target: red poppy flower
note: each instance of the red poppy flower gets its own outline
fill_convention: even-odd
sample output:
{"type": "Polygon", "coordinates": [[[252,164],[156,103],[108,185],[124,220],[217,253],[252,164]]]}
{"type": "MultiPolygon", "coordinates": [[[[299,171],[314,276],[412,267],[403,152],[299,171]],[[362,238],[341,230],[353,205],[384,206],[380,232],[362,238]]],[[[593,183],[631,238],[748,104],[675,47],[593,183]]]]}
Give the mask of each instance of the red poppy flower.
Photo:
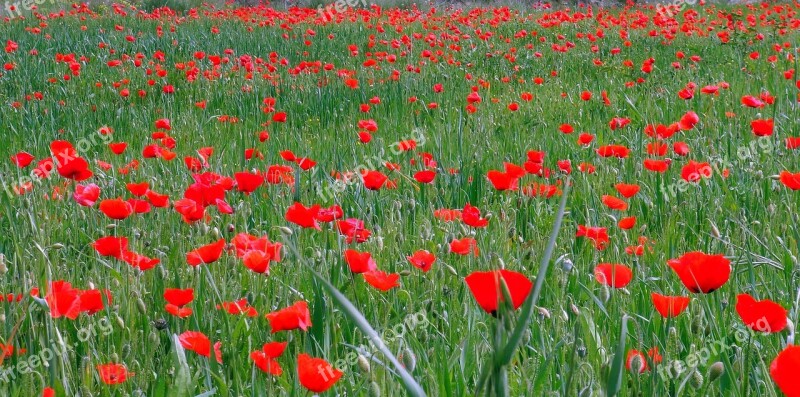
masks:
{"type": "Polygon", "coordinates": [[[90,207],[94,205],[98,199],[100,194],[100,189],[97,185],[92,183],[88,185],[76,185],[75,190],[72,197],[80,206],[90,207]]]}
{"type": "Polygon", "coordinates": [[[263,274],[269,274],[270,257],[266,252],[259,250],[251,250],[244,254],[243,258],[242,256],[243,263],[246,267],[256,273],[263,274]]]}
{"type": "Polygon", "coordinates": [[[591,240],[597,250],[604,250],[610,241],[610,239],[607,232],[607,228],[601,227],[592,227],[581,225],[579,225],[576,233],[576,237],[585,237],[591,240]]]}
{"type": "Polygon", "coordinates": [[[490,170],[487,174],[487,177],[492,185],[495,189],[500,191],[511,190],[516,190],[518,187],[518,181],[519,177],[516,177],[506,172],[502,172],[494,170],[490,170]]]}
{"type": "Polygon", "coordinates": [[[461,213],[462,215],[462,221],[469,226],[477,228],[482,228],[488,226],[488,220],[481,217],[481,213],[479,208],[473,206],[467,203],[461,213]]]}
{"type": "Polygon", "coordinates": [[[234,176],[237,186],[237,190],[244,193],[248,195],[253,192],[261,186],[264,182],[264,177],[260,174],[256,173],[244,172],[236,172],[234,176]]]}
{"type": "Polygon", "coordinates": [[[307,207],[296,201],[293,205],[288,208],[284,218],[288,221],[294,223],[304,228],[312,228],[320,231],[320,226],[317,219],[320,212],[320,205],[317,204],[307,207]]]}
{"type": "Polygon", "coordinates": [[[628,208],[628,204],[624,201],[616,197],[609,195],[603,195],[602,200],[603,204],[607,206],[609,209],[622,211],[626,211],[628,208]]]}
{"type": "Polygon", "coordinates": [[[662,173],[666,172],[669,168],[671,161],[667,160],[649,159],[645,159],[643,162],[644,167],[650,171],[662,173]]]}
{"type": "Polygon", "coordinates": [[[758,119],[751,122],[751,129],[754,135],[761,137],[766,136],[771,136],[774,131],[774,124],[773,119],[758,119]]]}
{"type": "Polygon", "coordinates": [[[320,208],[316,216],[316,219],[321,222],[331,222],[344,216],[343,211],[339,205],[334,205],[328,208],[320,208]]]}
{"type": "Polygon", "coordinates": [[[464,237],[466,238],[452,240],[449,245],[451,252],[460,255],[467,255],[471,252],[477,257],[479,254],[479,249],[477,245],[477,241],[473,238],[469,237],[464,237]]]}
{"type": "Polygon", "coordinates": [[[702,178],[709,178],[712,176],[713,170],[709,163],[705,162],[697,162],[690,160],[682,169],[681,174],[682,178],[688,182],[692,183],[697,182],[702,178]]]}
{"type": "Polygon", "coordinates": [[[395,273],[390,274],[377,269],[375,269],[363,273],[364,280],[372,286],[384,292],[396,287],[400,285],[398,282],[400,277],[399,274],[395,273]]]}
{"type": "Polygon", "coordinates": [[[304,301],[298,301],[292,306],[267,314],[266,317],[270,324],[272,334],[281,331],[299,329],[306,331],[311,325],[310,313],[308,309],[308,304],[304,301]]]}
{"type": "Polygon", "coordinates": [[[119,142],[121,143],[109,143],[108,146],[111,151],[116,155],[120,155],[126,151],[128,144],[124,142],[119,142]]]}
{"type": "Polygon", "coordinates": [[[626,198],[630,198],[636,195],[640,191],[640,186],[635,184],[629,184],[619,183],[615,185],[615,188],[619,194],[626,198]]]}
{"type": "Polygon", "coordinates": [[[20,152],[11,156],[11,160],[16,166],[20,168],[24,168],[31,164],[31,163],[35,158],[34,156],[26,152],[20,152]]]}
{"type": "Polygon", "coordinates": [[[123,253],[128,251],[128,239],[124,237],[107,236],[99,239],[92,243],[93,248],[102,256],[107,256],[119,259],[121,258],[123,253]]]}
{"type": "Polygon", "coordinates": [[[133,208],[130,203],[119,198],[115,199],[107,199],[100,202],[99,210],[109,218],[117,220],[123,220],[133,214],[133,208]]]}
{"type": "Polygon", "coordinates": [[[182,215],[182,219],[187,223],[195,222],[205,217],[205,207],[196,201],[191,199],[185,198],[186,199],[181,199],[174,202],[174,207],[176,211],[182,215]]]}
{"type": "Polygon", "coordinates": [[[209,264],[215,262],[220,258],[226,243],[225,239],[220,239],[214,243],[203,246],[186,254],[187,263],[191,266],[197,266],[201,264],[209,264]]]}
{"type": "Polygon", "coordinates": [[[188,304],[193,301],[194,297],[194,290],[191,288],[187,289],[165,288],[163,295],[164,299],[170,304],[180,307],[184,306],[188,304]]]}
{"type": "Polygon", "coordinates": [[[615,288],[622,288],[628,285],[631,281],[633,277],[632,270],[626,266],[621,264],[617,264],[601,263],[596,266],[594,270],[595,279],[601,284],[615,288]]]}
{"type": "Polygon", "coordinates": [[[155,121],[155,128],[158,129],[167,130],[167,131],[171,130],[171,124],[169,119],[163,118],[155,121]]]}
{"type": "Polygon", "coordinates": [[[344,375],[341,371],[333,367],[325,360],[318,358],[313,358],[306,354],[299,354],[297,362],[298,380],[303,387],[315,393],[323,393],[332,387],[344,375]]]}
{"type": "Polygon", "coordinates": [[[377,265],[369,252],[361,252],[349,249],[344,252],[344,257],[351,271],[357,274],[372,271],[377,269],[377,265]]]}
{"type": "Polygon", "coordinates": [[[258,314],[257,310],[253,307],[249,305],[247,298],[243,298],[233,302],[224,302],[217,306],[217,309],[223,308],[228,314],[235,315],[239,315],[243,314],[250,318],[257,316],[258,314]]]}
{"type": "Polygon", "coordinates": [[[776,333],[781,331],[786,328],[788,312],[780,305],[768,299],[758,301],[748,294],[737,294],[736,310],[745,325],[755,331],[766,333],[776,333]]]}
{"type": "Polygon", "coordinates": [[[407,260],[415,267],[419,268],[424,272],[428,272],[431,268],[436,259],[435,255],[426,250],[418,250],[411,256],[407,256],[407,260]]]}
{"type": "Polygon", "coordinates": [[[151,258],[131,251],[127,251],[122,253],[121,259],[130,265],[130,266],[142,271],[150,270],[160,263],[160,259],[155,258],[151,258]]]}
{"type": "Polygon", "coordinates": [[[127,190],[132,194],[139,197],[144,196],[149,190],[150,186],[148,182],[144,182],[140,183],[130,183],[126,184],[127,190]]]}
{"type": "Polygon", "coordinates": [[[679,258],[669,260],[667,263],[675,272],[689,291],[695,293],[709,293],[719,288],[727,282],[731,273],[730,261],[726,259],[723,255],[709,255],[698,251],[686,253],[679,258]]]}
{"type": "Polygon", "coordinates": [[[773,380],[781,391],[788,397],[800,397],[800,377],[797,376],[800,371],[800,346],[790,345],[778,354],[771,364],[770,369],[770,374],[773,380]]]}
{"type": "Polygon", "coordinates": [[[378,190],[386,184],[388,177],[379,171],[363,171],[362,176],[363,182],[365,187],[370,190],[378,190]]]}
{"type": "Polygon", "coordinates": [[[501,278],[505,283],[512,299],[511,304],[516,311],[524,302],[531,290],[533,284],[526,276],[521,273],[507,270],[496,270],[498,271],[474,272],[467,276],[465,280],[473,296],[482,309],[494,316],[500,303],[504,301],[504,295],[500,282],[501,278]]]}
{"type": "Polygon", "coordinates": [[[792,190],[800,190],[800,173],[792,173],[788,171],[782,171],[780,174],[779,179],[782,184],[788,188],[792,190]]]}
{"type": "Polygon", "coordinates": [[[335,223],[340,234],[346,237],[346,241],[349,245],[354,240],[360,243],[364,242],[371,236],[371,231],[367,230],[365,227],[364,221],[353,218],[342,220],[340,220],[335,223]]]}
{"type": "Polygon", "coordinates": [[[96,366],[101,381],[108,385],[114,385],[126,382],[129,377],[134,375],[133,373],[129,373],[124,365],[120,364],[109,363],[96,366]]]}
{"type": "Polygon", "coordinates": [[[179,336],[179,342],[184,349],[193,351],[199,355],[206,357],[210,357],[211,349],[211,343],[208,337],[203,333],[195,331],[186,331],[179,336]]]}
{"type": "Polygon", "coordinates": [[[654,306],[663,318],[669,318],[679,316],[688,306],[690,302],[690,298],[681,296],[667,296],[656,293],[651,293],[651,298],[654,306]]]}
{"type": "Polygon", "coordinates": [[[693,129],[695,125],[699,122],[699,117],[694,111],[690,111],[683,115],[678,123],[679,128],[684,131],[687,131],[693,129]]]}
{"type": "Polygon", "coordinates": [[[424,184],[428,184],[433,182],[435,178],[436,174],[436,172],[431,170],[423,170],[415,173],[413,177],[417,181],[424,184]]]}
{"type": "Polygon", "coordinates": [[[618,225],[621,229],[626,230],[632,229],[635,226],[636,222],[636,217],[627,217],[619,220],[618,225]]]}
{"type": "Polygon", "coordinates": [[[288,342],[271,342],[264,345],[261,350],[252,352],[250,356],[257,367],[264,372],[276,376],[280,376],[283,371],[279,364],[275,359],[282,355],[288,342]]]}

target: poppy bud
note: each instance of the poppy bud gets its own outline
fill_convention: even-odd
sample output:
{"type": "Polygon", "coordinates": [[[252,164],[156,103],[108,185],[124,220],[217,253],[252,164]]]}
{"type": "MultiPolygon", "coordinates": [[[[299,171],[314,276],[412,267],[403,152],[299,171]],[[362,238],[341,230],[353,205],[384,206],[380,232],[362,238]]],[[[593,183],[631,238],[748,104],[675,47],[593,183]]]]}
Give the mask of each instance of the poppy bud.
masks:
{"type": "Polygon", "coordinates": [[[708,378],[709,382],[713,382],[721,376],[725,371],[724,365],[723,363],[718,361],[712,364],[709,369],[709,373],[708,378]]]}
{"type": "Polygon", "coordinates": [[[115,229],[118,226],[115,224],[110,224],[106,226],[106,229],[111,230],[115,229]]]}
{"type": "Polygon", "coordinates": [[[711,229],[712,235],[716,238],[720,238],[721,236],[721,234],[719,230],[716,225],[712,222],[711,225],[711,229]]]}
{"type": "Polygon", "coordinates": [[[211,234],[217,239],[221,238],[221,234],[219,228],[215,227],[211,229],[211,234]]]}
{"type": "Polygon", "coordinates": [[[444,264],[444,267],[454,276],[458,276],[458,274],[456,270],[454,268],[447,264],[444,264]]]}
{"type": "Polygon", "coordinates": [[[689,384],[695,389],[699,389],[703,386],[703,382],[704,380],[702,374],[697,370],[695,370],[692,374],[689,384]]]}
{"type": "MultiPolygon", "coordinates": [[[[119,316],[117,315],[115,319],[117,323],[121,329],[125,329],[125,323],[123,319],[119,316]]],[[[117,360],[111,360],[114,361],[119,361],[117,360]]]]}
{"type": "Polygon", "coordinates": [[[550,313],[547,309],[540,307],[538,308],[537,308],[540,318],[545,319],[549,319],[551,318],[551,314],[550,313]]]}
{"type": "Polygon", "coordinates": [[[562,269],[566,272],[570,272],[574,266],[573,262],[568,258],[567,258],[562,261],[562,269]]]}
{"type": "Polygon", "coordinates": [[[568,321],[569,319],[568,313],[562,308],[561,309],[561,316],[564,321],[568,321]]]}
{"type": "Polygon", "coordinates": [[[375,381],[371,381],[373,382],[370,382],[369,391],[369,396],[372,397],[379,397],[381,396],[381,392],[380,387],[375,381]]]}
{"type": "Polygon", "coordinates": [[[5,255],[1,253],[0,254],[0,275],[3,275],[7,273],[8,269],[6,263],[5,255]]]}
{"type": "Polygon", "coordinates": [[[131,352],[131,348],[130,344],[127,343],[123,345],[122,350],[122,356],[123,358],[127,358],[130,354],[131,352]]]}
{"type": "Polygon", "coordinates": [[[235,231],[235,225],[231,224],[228,224],[227,228],[227,232],[230,233],[236,232],[235,231]]]}
{"type": "Polygon", "coordinates": [[[608,287],[603,287],[603,288],[601,291],[601,298],[604,303],[606,303],[609,301],[610,297],[610,291],[608,287]]]}
{"type": "Polygon", "coordinates": [[[401,356],[401,358],[403,365],[409,372],[413,372],[416,366],[416,358],[413,352],[409,348],[405,348],[401,356]]]}
{"type": "Polygon", "coordinates": [[[696,334],[700,333],[703,329],[703,321],[702,316],[698,315],[693,318],[693,320],[691,324],[691,329],[692,333],[696,334]]]}
{"type": "Polygon", "coordinates": [[[157,345],[160,343],[160,339],[158,335],[155,331],[151,331],[148,336],[148,340],[151,345],[157,345]]]}
{"type": "Polygon", "coordinates": [[[641,355],[637,354],[632,356],[631,357],[629,362],[630,366],[630,371],[635,374],[637,374],[642,373],[644,369],[646,364],[642,359],[641,355]]]}
{"type": "Polygon", "coordinates": [[[404,276],[408,276],[412,273],[408,270],[407,269],[400,271],[398,274],[401,276],[406,277],[404,276]]]}
{"type": "Polygon", "coordinates": [[[283,234],[285,236],[289,236],[293,235],[293,231],[290,228],[283,226],[276,227],[282,235],[283,234]]]}
{"type": "Polygon", "coordinates": [[[109,357],[111,362],[118,362],[120,361],[119,356],[116,352],[112,352],[109,357]]]}
{"type": "Polygon", "coordinates": [[[59,250],[64,248],[65,246],[63,244],[59,243],[54,243],[56,244],[53,244],[49,247],[50,249],[59,250]]]}
{"type": "Polygon", "coordinates": [[[362,354],[358,354],[358,368],[360,368],[362,372],[368,375],[372,370],[369,364],[369,360],[362,354]]]}
{"type": "Polygon", "coordinates": [[[0,313],[0,324],[4,324],[6,320],[6,317],[4,313],[0,313]]]}
{"type": "Polygon", "coordinates": [[[142,299],[137,297],[136,302],[137,308],[141,314],[146,315],[147,313],[146,305],[142,299]]]}
{"type": "Polygon", "coordinates": [[[580,314],[580,311],[578,307],[573,303],[571,303],[570,306],[572,312],[577,316],[581,315],[580,314]]]}

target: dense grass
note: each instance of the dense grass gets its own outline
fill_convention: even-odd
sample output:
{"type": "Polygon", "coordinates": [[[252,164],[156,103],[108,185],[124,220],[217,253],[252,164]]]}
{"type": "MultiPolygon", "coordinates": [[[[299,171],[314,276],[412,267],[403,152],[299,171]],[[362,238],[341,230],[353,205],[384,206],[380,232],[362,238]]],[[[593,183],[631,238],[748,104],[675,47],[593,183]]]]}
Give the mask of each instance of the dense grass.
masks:
{"type": "Polygon", "coordinates": [[[559,196],[544,198],[494,190],[486,178],[487,170],[502,170],[504,161],[522,165],[528,150],[546,150],[545,166],[554,170],[548,179],[528,175],[522,182],[571,183],[567,211],[532,324],[510,366],[507,380],[510,395],[596,395],[608,384],[626,315],[624,350],[658,348],[666,363],[718,342],[731,346],[700,364],[696,372],[706,378],[710,364],[720,361],[727,371],[713,383],[690,372],[665,380],[654,370],[640,375],[624,371],[621,395],[780,395],[769,375],[769,364],[786,344],[788,331],[737,342],[736,331],[744,327],[733,306],[739,292],[774,301],[789,309],[789,318],[797,324],[798,195],[770,176],[800,169],[797,153],[786,149],[783,140],[798,133],[798,87],[782,73],[796,67],[797,24],[793,6],[751,6],[737,8],[697,7],[655,25],[651,8],[558,11],[574,20],[549,26],[540,19],[547,10],[521,14],[504,9],[423,12],[375,9],[349,12],[339,23],[322,23],[310,9],[278,12],[269,9],[197,10],[181,17],[86,12],[0,23],[0,39],[16,41],[20,49],[2,55],[2,62],[16,65],[0,77],[1,173],[4,188],[31,172],[14,166],[7,158],[22,150],[46,158],[52,140],[97,139],[80,153],[90,164],[102,198],[130,197],[125,183],[148,181],[153,190],[179,200],[193,177],[182,160],[202,147],[215,147],[207,170],[223,175],[285,163],[278,154],[285,149],[317,161],[315,169],[296,174],[295,185],[266,185],[249,196],[232,190],[225,197],[236,212],[227,216],[209,208],[209,220],[187,225],[173,209],[161,208],[117,222],[71,200],[75,183],[54,174],[25,195],[0,194],[0,249],[8,269],[0,278],[0,292],[26,295],[20,303],[3,303],[0,340],[28,351],[5,358],[4,369],[62,341],[73,348],[0,387],[0,395],[33,396],[49,385],[62,395],[196,395],[213,390],[218,395],[309,395],[298,384],[295,359],[301,353],[350,364],[340,368],[345,374],[328,395],[401,395],[400,381],[377,354],[368,373],[352,359],[354,348],[369,342],[309,271],[313,268],[346,296],[380,334],[406,323],[404,336],[386,342],[429,395],[472,395],[493,351],[497,319],[479,309],[463,280],[472,271],[504,268],[534,277],[556,217],[559,196]],[[383,293],[350,272],[341,254],[349,246],[330,224],[317,231],[291,225],[283,216],[293,202],[341,206],[346,217],[363,219],[373,236],[353,249],[371,252],[381,270],[401,273],[401,286],[383,293]],[[694,295],[686,314],[665,320],[654,309],[649,294],[688,295],[666,261],[690,251],[726,254],[734,268],[729,282],[715,293],[694,295]],[[241,231],[284,243],[284,259],[271,265],[269,277],[251,272],[231,253],[214,264],[192,268],[186,264],[186,252],[241,231]],[[37,286],[43,298],[51,280],[67,280],[79,289],[109,289],[114,299],[102,312],[73,320],[51,318],[44,301],[26,297],[37,286]],[[692,150],[687,158],[677,157],[663,175],[642,168],[649,139],[642,131],[647,124],[676,122],[690,109],[700,115],[699,125],[668,140],[686,142],[692,150]],[[143,273],[116,259],[100,257],[89,244],[106,235],[128,236],[132,250],[162,260],[158,267],[143,273]],[[359,168],[381,169],[399,184],[396,190],[367,191],[359,181],[333,196],[319,194],[334,182],[329,173],[359,168]],[[313,324],[309,330],[272,333],[264,315],[300,300],[308,301],[313,324]],[[185,366],[172,336],[193,329],[222,342],[222,364],[187,351],[185,366]],[[141,159],[157,119],[170,119],[177,160],[141,159]],[[290,342],[280,362],[285,374],[275,378],[255,368],[249,354],[271,340],[290,342]],[[712,177],[675,194],[663,194],[681,181],[681,168],[690,159],[716,164],[729,159],[712,177]],[[463,208],[466,203],[479,207],[491,221],[481,230],[433,218],[436,208],[463,208]],[[594,280],[593,269],[599,262],[624,263],[634,270],[634,281],[624,289],[610,289],[594,280]],[[181,320],[164,312],[164,288],[194,288],[193,316],[181,320]],[[642,189],[624,213],[606,208],[600,200],[617,182],[638,183],[642,189]],[[233,50],[212,81],[202,75],[212,68],[208,60],[196,61],[201,73],[193,82],[176,65],[191,62],[196,51],[222,56],[233,50]],[[135,375],[122,385],[102,385],[94,367],[109,362],[125,364],[135,375]],[[603,251],[575,235],[578,225],[608,226],[611,244],[603,251]],[[431,186],[412,181],[424,151],[438,162],[438,175],[431,186]],[[480,256],[460,256],[447,251],[450,240],[467,236],[477,238],[480,256]],[[259,317],[232,316],[216,306],[244,297],[259,311],[259,317]],[[411,267],[405,257],[422,248],[439,257],[429,274],[411,267]],[[124,155],[114,156],[96,134],[103,125],[113,128],[113,141],[130,144],[124,155]],[[632,152],[627,159],[600,158],[594,150],[605,144],[625,144],[632,152]],[[740,97],[769,91],[776,101],[760,110],[742,107],[740,97]],[[773,117],[776,134],[759,140],[750,131],[751,120],[773,117]],[[65,81],[68,65],[55,61],[57,53],[84,57],[80,74],[65,81]],[[374,119],[380,127],[369,144],[358,143],[358,120],[374,119]],[[276,110],[287,113],[286,123],[275,123],[261,109],[264,97],[276,97],[276,110]],[[363,67],[372,50],[397,55],[397,63],[363,67]],[[334,70],[294,74],[291,70],[304,61],[334,64],[334,70]],[[422,134],[425,141],[415,151],[395,154],[394,143],[422,134]],[[243,54],[265,60],[251,76],[236,64],[243,54]],[[475,113],[466,112],[466,97],[475,85],[483,99],[475,113]],[[78,330],[110,324],[113,330],[81,341],[78,330]],[[643,256],[625,254],[642,236],[649,239],[643,256]],[[682,100],[677,93],[692,81],[698,86],[694,99],[682,100]],[[352,71],[359,84],[356,90],[344,85],[340,70],[352,71]],[[637,216],[634,230],[616,228],[620,216],[637,216]],[[628,117],[631,124],[613,132],[608,124],[613,117],[628,117]],[[597,135],[589,148],[576,145],[581,131],[597,135]],[[700,94],[701,86],[730,83],[716,95],[700,94]],[[569,158],[574,171],[568,180],[555,164],[569,158]],[[244,160],[246,148],[259,148],[265,159],[244,160]],[[377,95],[382,102],[363,114],[358,107],[377,95]],[[142,165],[126,175],[118,169],[136,158],[142,165]],[[648,57],[656,60],[651,74],[639,70],[648,57]],[[402,164],[398,174],[384,169],[383,161],[402,164]],[[597,167],[592,175],[577,170],[584,161],[597,167]],[[723,45],[715,33],[728,29],[732,39],[723,45]],[[427,319],[422,326],[408,326],[415,313],[427,319]],[[166,78],[145,73],[158,66],[168,71],[166,78]],[[108,161],[114,168],[103,172],[93,161],[108,161]],[[576,127],[572,135],[558,131],[565,122],[576,127]],[[237,118],[237,123],[218,121],[221,114],[237,118]],[[590,101],[579,99],[584,89],[594,93],[590,101]],[[519,99],[524,91],[535,95],[530,103],[519,99]],[[258,142],[261,130],[269,131],[269,141],[258,142]],[[161,93],[165,84],[174,85],[174,94],[161,93]],[[551,49],[574,42],[566,53],[551,49]],[[130,57],[112,69],[108,61],[130,57]],[[600,91],[606,91],[611,105],[604,105],[600,91]],[[756,148],[749,157],[741,155],[743,148],[756,148]],[[585,35],[605,34],[592,43],[585,35]],[[422,56],[431,50],[438,63],[422,56]],[[777,53],[772,46],[792,43],[777,53]],[[44,99],[25,99],[38,91],[44,99]]]}

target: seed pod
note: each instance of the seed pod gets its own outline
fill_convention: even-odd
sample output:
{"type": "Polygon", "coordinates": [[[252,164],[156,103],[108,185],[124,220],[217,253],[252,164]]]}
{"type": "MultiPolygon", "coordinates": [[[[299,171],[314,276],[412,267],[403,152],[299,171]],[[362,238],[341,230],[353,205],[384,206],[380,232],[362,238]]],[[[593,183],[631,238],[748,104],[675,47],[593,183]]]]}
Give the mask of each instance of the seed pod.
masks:
{"type": "Polygon", "coordinates": [[[579,346],[577,349],[577,353],[579,358],[585,358],[587,354],[587,350],[585,346],[579,346]]]}
{"type": "Polygon", "coordinates": [[[722,375],[724,374],[725,370],[724,364],[723,363],[718,361],[712,364],[709,369],[709,373],[708,378],[709,382],[713,382],[717,379],[722,375]]]}
{"type": "Polygon", "coordinates": [[[158,319],[153,322],[153,326],[158,330],[163,330],[168,328],[168,324],[166,320],[162,318],[158,319]]]}

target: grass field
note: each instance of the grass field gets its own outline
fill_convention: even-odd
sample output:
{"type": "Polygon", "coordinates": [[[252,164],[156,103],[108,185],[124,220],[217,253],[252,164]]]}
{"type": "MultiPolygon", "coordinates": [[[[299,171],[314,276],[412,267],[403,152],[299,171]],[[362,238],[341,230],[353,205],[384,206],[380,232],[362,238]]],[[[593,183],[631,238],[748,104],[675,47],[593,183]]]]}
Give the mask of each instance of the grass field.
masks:
{"type": "Polygon", "coordinates": [[[200,8],[179,14],[163,8],[149,14],[121,5],[94,10],[79,6],[46,15],[20,9],[0,23],[0,126],[0,396],[117,396],[430,395],[800,396],[800,348],[793,346],[800,302],[798,260],[800,185],[800,76],[796,75],[800,24],[799,5],[770,3],[737,6],[697,5],[551,8],[389,9],[376,6],[354,9],[200,8]]]}

